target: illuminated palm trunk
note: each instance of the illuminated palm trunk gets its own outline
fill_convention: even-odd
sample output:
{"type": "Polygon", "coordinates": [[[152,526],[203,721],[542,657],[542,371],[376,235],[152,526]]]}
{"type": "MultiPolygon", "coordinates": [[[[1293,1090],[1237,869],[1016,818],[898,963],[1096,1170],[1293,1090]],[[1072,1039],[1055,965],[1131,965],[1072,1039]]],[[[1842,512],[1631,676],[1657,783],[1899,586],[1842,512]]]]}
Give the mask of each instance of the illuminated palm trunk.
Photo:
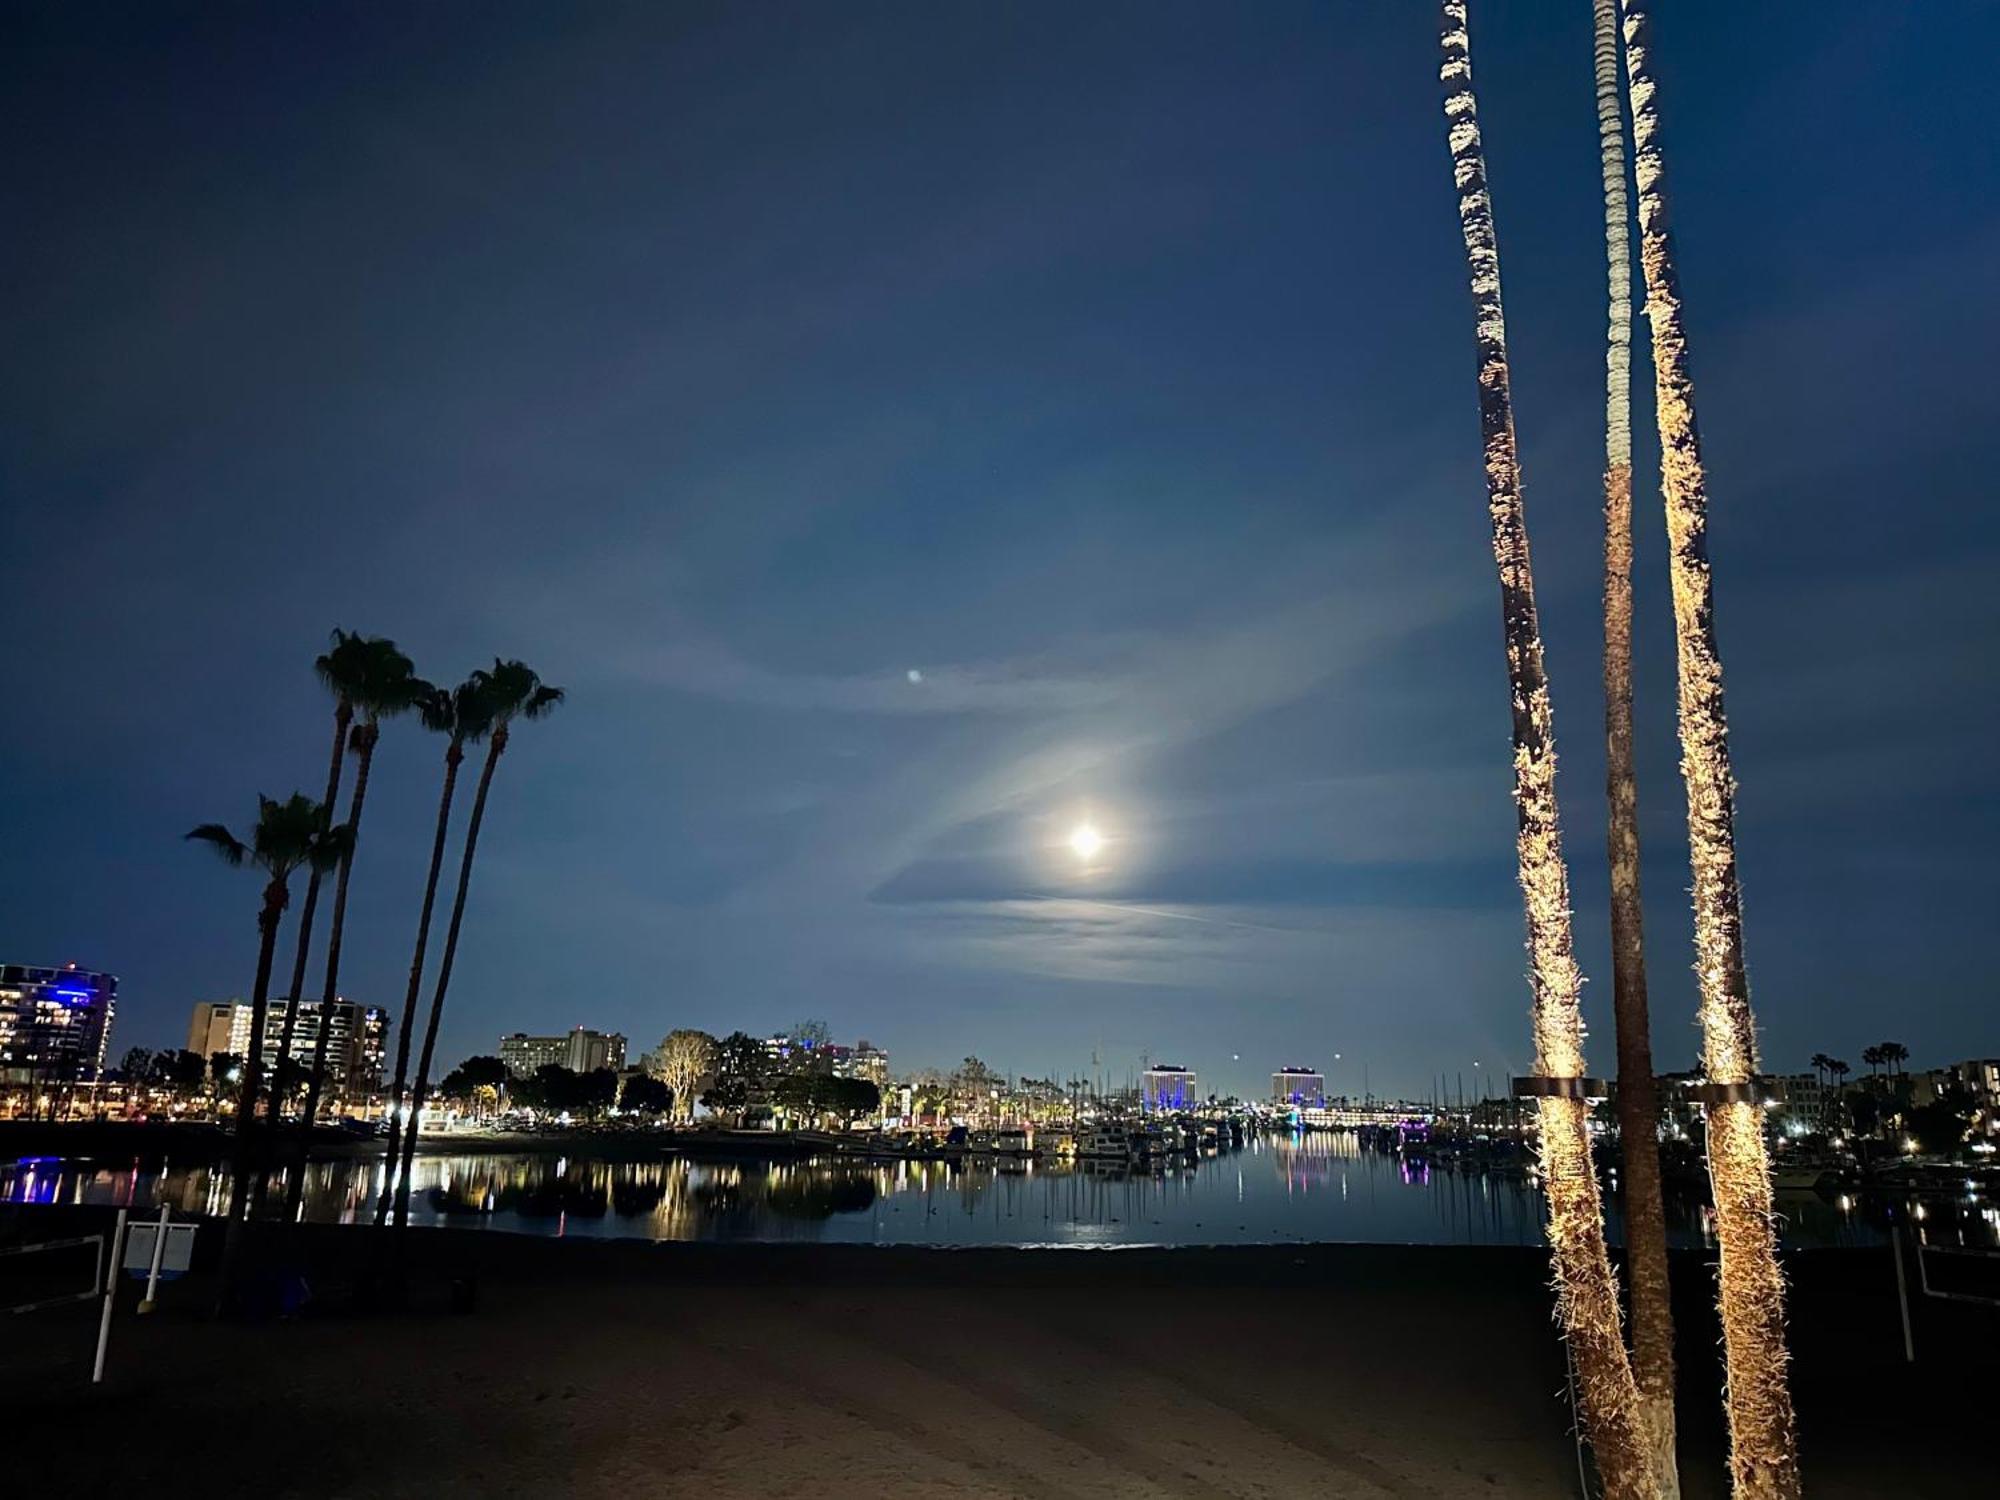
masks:
{"type": "Polygon", "coordinates": [[[1626,1254],[1632,1313],[1632,1358],[1642,1426],[1661,1495],[1669,1500],[1679,1494],[1675,1448],[1674,1351],[1644,947],[1632,716],[1632,465],[1630,419],[1631,265],[1627,167],[1620,86],[1617,0],[1594,0],[1594,53],[1604,199],[1608,284],[1604,501],[1604,662],[1610,906],[1626,1254]]]}
{"type": "Polygon", "coordinates": [[[1481,420],[1493,550],[1499,574],[1512,712],[1518,859],[1530,950],[1537,1074],[1549,1079],[1574,1080],[1569,1091],[1539,1099],[1541,1164],[1550,1208],[1549,1228],[1559,1316],[1578,1371],[1583,1421],[1611,1500],[1656,1493],[1638,1422],[1638,1395],[1623,1340],[1617,1289],[1608,1256],[1580,1083],[1584,1067],[1579,999],[1582,980],[1573,956],[1568,886],[1560,842],[1551,709],[1541,647],[1515,437],[1495,236],[1473,90],[1464,0],[1443,0],[1441,67],[1449,140],[1476,316],[1481,420]]]}
{"type": "Polygon", "coordinates": [[[1759,1066],[1741,942],[1741,903],[1734,847],[1734,792],[1706,535],[1706,495],[1672,236],[1669,228],[1655,83],[1650,71],[1648,28],[1641,4],[1623,0],[1626,73],[1633,124],[1643,267],[1655,366],[1656,404],[1678,649],[1679,717],[1692,866],[1697,975],[1705,1070],[1710,1086],[1739,1086],[1742,1097],[1713,1100],[1707,1107],[1708,1154],[1720,1251],[1720,1306],[1725,1344],[1732,1473],[1736,1495],[1788,1499],[1800,1493],[1794,1417],[1787,1380],[1782,1276],[1777,1262],[1771,1188],[1760,1110],[1748,1088],[1759,1066]]]}

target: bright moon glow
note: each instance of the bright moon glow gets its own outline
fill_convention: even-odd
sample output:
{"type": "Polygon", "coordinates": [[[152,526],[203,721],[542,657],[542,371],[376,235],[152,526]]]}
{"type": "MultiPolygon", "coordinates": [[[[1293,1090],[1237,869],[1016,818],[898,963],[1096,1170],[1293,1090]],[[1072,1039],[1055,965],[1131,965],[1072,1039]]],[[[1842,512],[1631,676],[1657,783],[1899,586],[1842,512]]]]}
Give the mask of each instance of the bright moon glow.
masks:
{"type": "Polygon", "coordinates": [[[1087,862],[1093,859],[1103,848],[1104,838],[1092,824],[1085,823],[1077,826],[1069,836],[1069,846],[1079,859],[1087,862]]]}

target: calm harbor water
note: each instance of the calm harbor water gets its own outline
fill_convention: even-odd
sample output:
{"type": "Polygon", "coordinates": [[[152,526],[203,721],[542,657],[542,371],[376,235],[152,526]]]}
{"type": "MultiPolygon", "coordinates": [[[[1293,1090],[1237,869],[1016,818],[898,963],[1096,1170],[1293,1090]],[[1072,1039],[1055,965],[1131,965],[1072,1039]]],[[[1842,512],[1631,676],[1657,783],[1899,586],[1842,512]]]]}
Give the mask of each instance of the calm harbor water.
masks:
{"type": "MultiPolygon", "coordinates": [[[[878,1244],[1115,1246],[1322,1242],[1534,1245],[1542,1239],[1541,1195],[1522,1174],[1451,1173],[1360,1148],[1351,1135],[1253,1138],[1247,1145],[1149,1171],[1039,1163],[690,1160],[619,1162],[549,1153],[426,1155],[416,1161],[414,1221],[533,1234],[719,1241],[798,1240],[878,1244]]],[[[143,1210],[168,1201],[179,1214],[214,1213],[226,1186],[225,1173],[207,1164],[145,1170],[88,1161],[38,1160],[0,1165],[0,1201],[126,1205],[143,1210]]],[[[1877,1244],[1884,1239],[1879,1209],[1853,1198],[1786,1192],[1779,1200],[1787,1242],[1812,1246],[1877,1244]]],[[[319,1162],[309,1166],[305,1215],[321,1222],[367,1222],[381,1178],[378,1161],[319,1162]]],[[[1931,1207],[1918,1231],[1935,1244],[1994,1244],[1997,1214],[1970,1203],[1957,1212],[1931,1207]]],[[[1699,1205],[1669,1203],[1670,1235],[1681,1246],[1709,1244],[1699,1205]]]]}

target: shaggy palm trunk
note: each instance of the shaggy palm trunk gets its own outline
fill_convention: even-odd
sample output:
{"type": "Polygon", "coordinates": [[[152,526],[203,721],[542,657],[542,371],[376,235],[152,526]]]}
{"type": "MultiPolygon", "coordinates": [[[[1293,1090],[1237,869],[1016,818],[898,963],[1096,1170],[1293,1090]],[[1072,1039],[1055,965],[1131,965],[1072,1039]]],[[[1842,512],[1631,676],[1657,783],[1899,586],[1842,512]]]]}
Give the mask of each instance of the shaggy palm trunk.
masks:
{"type": "Polygon", "coordinates": [[[1594,0],[1594,61],[1604,199],[1608,284],[1604,501],[1604,659],[1610,907],[1618,1079],[1617,1105],[1624,1167],[1623,1194],[1626,1258],[1632,1314],[1631,1345],[1640,1419],[1662,1500],[1679,1496],[1675,1438],[1673,1334],[1644,949],[1632,712],[1632,465],[1630,420],[1631,260],[1616,0],[1594,0]]]}
{"type": "Polygon", "coordinates": [[[395,1211],[399,1230],[407,1229],[413,1162],[423,1104],[463,918],[478,838],[493,776],[508,739],[508,727],[503,723],[493,729],[470,815],[452,911],[413,1086],[407,1128],[403,1140],[395,1194],[395,1211]]]}
{"type": "Polygon", "coordinates": [[[1800,1494],[1794,1415],[1787,1381],[1783,1281],[1777,1258],[1762,1112],[1749,1089],[1759,1065],[1742,948],[1740,892],[1734,845],[1734,792],[1706,535],[1706,495],[1673,241],[1669,226],[1656,83],[1651,73],[1648,29],[1641,5],[1623,0],[1626,72],[1634,134],[1642,258],[1655,369],[1656,403],[1678,651],[1679,721],[1688,815],[1704,1067],[1711,1086],[1737,1087],[1742,1095],[1708,1103],[1708,1156],[1716,1213],[1733,1480],[1737,1496],[1787,1500],[1800,1494]]]}
{"type": "Polygon", "coordinates": [[[253,1166],[257,1097],[262,1075],[262,1055],[270,982],[278,930],[290,894],[284,877],[274,877],[267,885],[258,920],[260,947],[251,1000],[251,1021],[239,1095],[235,1138],[231,1163],[231,1191],[221,1279],[225,1301],[230,1297],[238,1281],[253,1166]]]}
{"type": "Polygon", "coordinates": [[[391,1131],[384,1175],[375,1210],[375,1225],[384,1225],[399,1175],[402,1156],[400,1149],[401,1136],[397,1113],[407,1081],[411,1030],[414,1023],[435,900],[445,851],[456,780],[463,758],[463,745],[456,737],[448,744],[436,830],[404,1005],[398,1025],[398,1040],[392,1087],[388,1097],[391,1131]]]}
{"type": "Polygon", "coordinates": [[[1476,316],[1481,420],[1493,550],[1499,574],[1512,713],[1519,878],[1524,900],[1532,974],[1537,1073],[1566,1083],[1539,1100],[1541,1164],[1550,1206],[1549,1228],[1559,1314],[1578,1372],[1583,1420],[1610,1500],[1636,1500],[1656,1493],[1637,1417],[1637,1392],[1623,1340],[1618,1294],[1606,1247],[1581,1086],[1584,1064],[1579,998],[1582,980],[1573,957],[1567,877],[1560,845],[1551,708],[1542,654],[1512,412],[1497,250],[1473,90],[1464,0],[1443,0],[1442,66],[1448,134],[1476,316]]]}
{"type": "MultiPolygon", "coordinates": [[[[322,874],[317,868],[310,870],[303,903],[286,1014],[280,1030],[277,1073],[281,1077],[293,1047],[303,993],[322,874]]],[[[331,827],[352,718],[352,706],[343,698],[337,704],[334,718],[335,731],[325,798],[322,802],[321,831],[331,827]]],[[[273,1087],[269,1109],[270,1119],[274,1129],[279,1119],[283,1103],[280,1089],[273,1087]]],[[[258,1204],[261,1211],[264,1190],[261,1179],[258,1188],[258,1204]]]]}
{"type": "MultiPolygon", "coordinates": [[[[297,1168],[287,1185],[286,1220],[296,1219],[301,1206],[313,1125],[325,1082],[344,933],[344,918],[356,848],[352,841],[339,867],[329,926],[327,959],[307,1094],[299,1122],[297,1168]]],[[[379,727],[373,721],[363,725],[353,736],[358,763],[347,822],[351,840],[357,840],[366,798],[374,750],[379,739],[379,727]]],[[[350,1066],[362,1039],[358,1025],[349,1036],[350,1066]]]]}

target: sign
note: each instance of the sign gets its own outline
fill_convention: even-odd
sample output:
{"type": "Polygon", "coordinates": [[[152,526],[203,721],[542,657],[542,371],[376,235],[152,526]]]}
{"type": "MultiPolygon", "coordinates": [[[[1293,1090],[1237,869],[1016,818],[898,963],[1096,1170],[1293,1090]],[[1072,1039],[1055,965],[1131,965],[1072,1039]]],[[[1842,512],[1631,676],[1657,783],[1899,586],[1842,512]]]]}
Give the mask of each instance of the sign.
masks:
{"type": "MultiPolygon", "coordinates": [[[[135,1278],[145,1279],[150,1271],[155,1242],[161,1226],[156,1222],[140,1222],[128,1226],[122,1263],[125,1270],[135,1278]]],[[[190,1265],[197,1224],[190,1223],[169,1223],[166,1227],[167,1238],[161,1262],[160,1273],[162,1280],[174,1279],[187,1271],[190,1265]]]]}

